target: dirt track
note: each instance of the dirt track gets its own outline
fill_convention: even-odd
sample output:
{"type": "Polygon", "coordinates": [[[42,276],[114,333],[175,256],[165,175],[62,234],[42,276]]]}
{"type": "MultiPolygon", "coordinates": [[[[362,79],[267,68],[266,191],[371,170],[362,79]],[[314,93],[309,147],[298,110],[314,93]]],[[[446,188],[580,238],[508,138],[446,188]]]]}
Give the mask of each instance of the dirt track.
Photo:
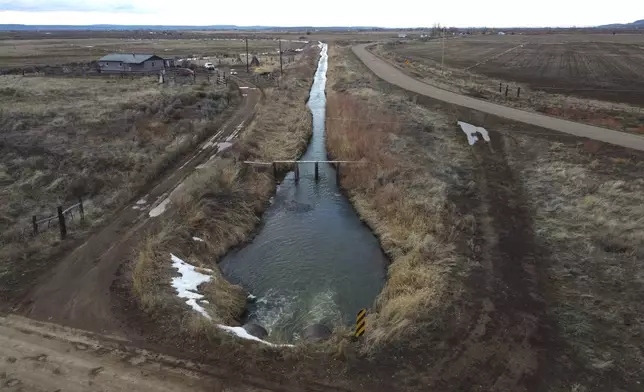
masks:
{"type": "Polygon", "coordinates": [[[14,311],[31,318],[102,333],[115,334],[122,333],[117,320],[112,313],[112,301],[110,289],[119,267],[127,258],[132,247],[144,232],[146,227],[154,222],[154,218],[150,218],[149,213],[150,209],[158,205],[200,164],[206,161],[218,151],[215,142],[222,141],[250,120],[261,97],[261,93],[251,85],[240,80],[238,84],[242,89],[243,100],[238,109],[220,129],[217,133],[198,148],[195,153],[179,164],[177,169],[150,190],[142,199],[145,203],[128,205],[118,212],[110,224],[96,233],[59,263],[50,274],[43,276],[40,281],[21,303],[14,307],[14,311]]]}
{"type": "Polygon", "coordinates": [[[560,119],[536,113],[524,111],[484,101],[454,93],[425,84],[405,74],[399,69],[369,52],[365,47],[371,44],[362,44],[352,47],[353,51],[360,60],[379,77],[388,82],[410,91],[452,104],[472,109],[504,118],[556,131],[596,140],[620,146],[644,151],[644,137],[560,119]]]}
{"type": "Polygon", "coordinates": [[[212,391],[243,392],[294,391],[285,387],[243,376],[237,373],[206,367],[187,361],[126,346],[118,339],[96,336],[86,332],[47,323],[42,323],[16,316],[0,317],[0,390],[13,392],[24,391],[63,391],[67,392],[86,391],[155,391],[212,391]]]}

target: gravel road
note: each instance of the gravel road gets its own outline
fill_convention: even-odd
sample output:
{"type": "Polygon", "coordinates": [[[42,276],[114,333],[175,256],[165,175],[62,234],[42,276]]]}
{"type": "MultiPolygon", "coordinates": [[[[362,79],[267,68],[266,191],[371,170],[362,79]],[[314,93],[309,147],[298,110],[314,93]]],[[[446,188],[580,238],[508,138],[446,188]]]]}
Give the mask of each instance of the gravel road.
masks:
{"type": "Polygon", "coordinates": [[[368,51],[366,47],[373,44],[361,44],[353,47],[353,51],[360,60],[380,78],[403,89],[433,98],[442,101],[515,121],[577,136],[596,140],[628,148],[644,151],[644,137],[636,135],[583,124],[531,112],[516,109],[477,99],[447,91],[424,83],[405,74],[399,69],[368,51]]]}

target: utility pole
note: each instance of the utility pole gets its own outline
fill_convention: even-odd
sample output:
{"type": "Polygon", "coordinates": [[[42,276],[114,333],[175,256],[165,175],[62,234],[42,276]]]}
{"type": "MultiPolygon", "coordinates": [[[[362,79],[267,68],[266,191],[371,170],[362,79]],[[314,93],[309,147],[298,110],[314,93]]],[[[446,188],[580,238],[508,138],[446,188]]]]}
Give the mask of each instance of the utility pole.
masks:
{"type": "Polygon", "coordinates": [[[249,72],[249,59],[248,42],[248,38],[245,39],[246,49],[246,70],[248,74],[249,72]]]}
{"type": "Polygon", "coordinates": [[[281,39],[279,39],[279,43],[280,65],[280,76],[283,76],[283,68],[282,63],[283,65],[282,58],[282,48],[281,39]]]}
{"type": "Polygon", "coordinates": [[[444,63],[445,45],[445,28],[443,28],[442,47],[442,52],[441,67],[441,71],[444,77],[444,63]]]}

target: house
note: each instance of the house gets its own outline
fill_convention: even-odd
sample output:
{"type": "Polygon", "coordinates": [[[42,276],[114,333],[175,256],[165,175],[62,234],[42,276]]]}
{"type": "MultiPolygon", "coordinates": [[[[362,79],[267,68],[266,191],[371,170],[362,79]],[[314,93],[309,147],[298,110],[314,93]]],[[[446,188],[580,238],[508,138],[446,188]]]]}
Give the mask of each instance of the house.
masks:
{"type": "Polygon", "coordinates": [[[101,73],[122,73],[137,72],[142,73],[149,72],[151,73],[165,69],[166,63],[164,59],[158,56],[150,54],[131,54],[118,53],[107,55],[98,60],[101,73]]]}
{"type": "Polygon", "coordinates": [[[399,33],[398,36],[398,38],[407,38],[407,34],[403,33],[399,33]]]}

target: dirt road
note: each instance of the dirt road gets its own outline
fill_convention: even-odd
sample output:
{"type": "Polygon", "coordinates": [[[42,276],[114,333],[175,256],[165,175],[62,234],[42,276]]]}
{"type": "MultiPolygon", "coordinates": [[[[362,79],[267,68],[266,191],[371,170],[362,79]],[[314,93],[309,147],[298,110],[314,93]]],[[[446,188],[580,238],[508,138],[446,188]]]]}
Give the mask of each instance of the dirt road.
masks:
{"type": "Polygon", "coordinates": [[[577,136],[584,137],[620,146],[644,151],[644,137],[640,136],[569,121],[531,112],[516,109],[492,103],[461,95],[434,87],[426,84],[405,74],[399,69],[369,52],[365,47],[371,44],[361,44],[353,47],[352,50],[361,61],[379,77],[406,90],[430,97],[441,101],[487,113],[511,120],[577,136]]]}
{"type": "Polygon", "coordinates": [[[120,265],[127,259],[132,248],[144,233],[147,225],[153,224],[155,212],[161,214],[167,203],[169,194],[199,165],[206,161],[218,152],[217,142],[222,142],[232,135],[251,119],[261,96],[261,92],[252,85],[239,80],[238,84],[242,93],[242,101],[238,109],[218,131],[205,142],[189,157],[177,165],[174,171],[163,179],[136,203],[127,206],[118,212],[110,224],[93,235],[84,243],[67,256],[48,274],[41,279],[23,301],[12,310],[33,319],[46,321],[87,330],[110,334],[119,334],[121,330],[117,317],[113,316],[110,289],[120,265]]]}
{"type": "Polygon", "coordinates": [[[147,392],[194,391],[261,392],[294,390],[267,382],[255,380],[251,377],[244,377],[234,372],[228,372],[140,349],[128,347],[118,339],[102,337],[74,329],[46,323],[42,323],[16,316],[0,317],[0,390],[9,392],[28,391],[38,392],[53,391],[77,392],[84,391],[134,391],[147,392]]]}

